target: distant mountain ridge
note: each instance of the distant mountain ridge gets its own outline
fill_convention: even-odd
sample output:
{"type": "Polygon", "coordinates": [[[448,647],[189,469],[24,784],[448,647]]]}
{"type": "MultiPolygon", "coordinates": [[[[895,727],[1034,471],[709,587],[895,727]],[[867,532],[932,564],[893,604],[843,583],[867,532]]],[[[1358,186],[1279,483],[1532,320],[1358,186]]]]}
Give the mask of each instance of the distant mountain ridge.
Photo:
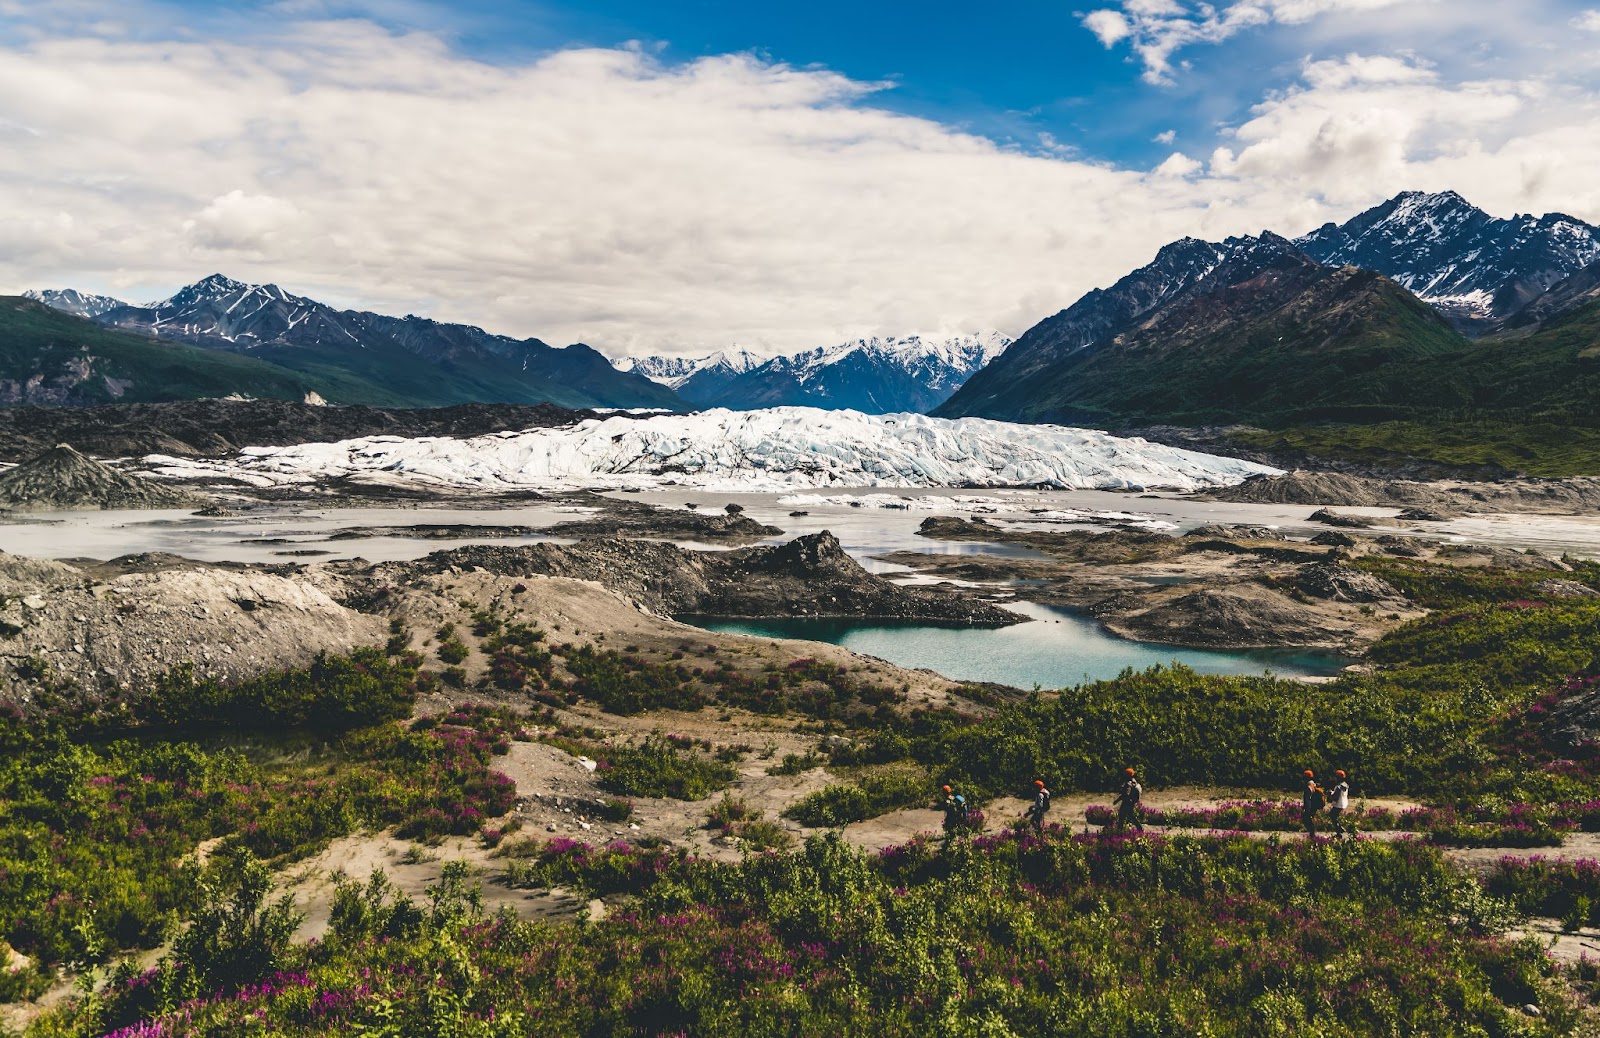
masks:
{"type": "Polygon", "coordinates": [[[0,297],[0,405],[83,406],[112,403],[146,403],[166,400],[239,395],[299,401],[314,393],[325,397],[338,394],[343,387],[323,377],[290,370],[252,357],[110,329],[32,298],[0,297]]]}
{"type": "Polygon", "coordinates": [[[1272,233],[1211,243],[1186,238],[1162,248],[1152,262],[1037,324],[934,414],[1126,428],[1142,426],[1377,421],[1463,413],[1579,420],[1600,413],[1600,257],[1596,228],[1564,215],[1493,220],[1454,194],[1406,193],[1349,221],[1294,241],[1272,233]],[[1407,289],[1407,281],[1431,294],[1422,298],[1407,289]],[[1476,344],[1463,331],[1484,336],[1476,344]]]}
{"type": "Polygon", "coordinates": [[[673,387],[687,402],[701,406],[748,410],[774,406],[808,406],[875,413],[924,412],[942,403],[984,365],[1005,351],[1011,340],[996,331],[952,337],[872,337],[763,360],[741,350],[692,359],[650,357],[617,361],[632,370],[661,373],[656,378],[673,387]]]}
{"type": "Polygon", "coordinates": [[[148,305],[131,305],[70,290],[52,290],[33,294],[38,300],[58,310],[88,317],[102,327],[264,360],[277,369],[311,377],[319,394],[332,402],[421,407],[479,402],[525,404],[548,402],[567,407],[678,407],[674,393],[640,375],[616,371],[600,353],[582,344],[557,349],[537,339],[514,339],[465,325],[442,323],[415,316],[396,318],[369,312],[341,310],[268,284],[249,284],[215,273],[181,289],[168,298],[148,305]]]}
{"type": "Polygon", "coordinates": [[[25,290],[21,297],[42,303],[54,309],[82,317],[93,318],[111,310],[128,305],[121,300],[106,296],[80,292],[74,289],[25,290]]]}
{"type": "Polygon", "coordinates": [[[623,358],[614,362],[619,370],[637,372],[672,389],[691,404],[714,398],[734,379],[765,362],[763,358],[743,350],[733,349],[720,351],[698,358],[652,356],[640,358],[623,358]]]}

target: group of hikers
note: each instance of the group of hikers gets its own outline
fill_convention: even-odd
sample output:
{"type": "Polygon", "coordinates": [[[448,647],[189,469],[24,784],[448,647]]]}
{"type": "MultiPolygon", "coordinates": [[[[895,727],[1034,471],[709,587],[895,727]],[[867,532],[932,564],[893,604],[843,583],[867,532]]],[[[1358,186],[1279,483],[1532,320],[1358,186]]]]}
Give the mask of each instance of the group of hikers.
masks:
{"type": "MultiPolygon", "coordinates": [[[[1345,821],[1349,805],[1350,787],[1345,770],[1335,770],[1336,783],[1329,790],[1318,786],[1313,769],[1304,772],[1305,784],[1301,799],[1301,821],[1308,835],[1315,837],[1317,815],[1326,807],[1334,832],[1341,837],[1356,835],[1354,824],[1345,821]]],[[[1123,781],[1113,801],[1116,811],[1115,820],[1107,825],[1114,825],[1117,831],[1126,831],[1130,826],[1142,833],[1144,828],[1139,809],[1144,792],[1134,767],[1124,769],[1123,781]]],[[[972,827],[972,818],[966,798],[947,784],[943,786],[944,829],[951,832],[972,827]]],[[[1042,779],[1035,779],[1033,801],[1024,816],[1025,822],[1042,834],[1045,817],[1051,807],[1051,793],[1042,779]]]]}

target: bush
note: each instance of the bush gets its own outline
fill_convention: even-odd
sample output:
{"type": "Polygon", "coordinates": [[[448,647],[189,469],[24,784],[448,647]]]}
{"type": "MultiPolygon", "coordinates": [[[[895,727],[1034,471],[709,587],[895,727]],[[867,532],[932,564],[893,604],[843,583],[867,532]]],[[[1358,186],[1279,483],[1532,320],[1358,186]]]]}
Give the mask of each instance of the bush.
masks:
{"type": "Polygon", "coordinates": [[[665,797],[684,800],[701,800],[732,783],[737,773],[729,763],[709,759],[694,752],[681,752],[664,739],[652,737],[639,746],[608,751],[608,765],[600,774],[599,785],[609,792],[627,796],[665,797]]]}
{"type": "Polygon", "coordinates": [[[109,710],[84,718],[82,724],[107,732],[134,726],[183,732],[212,731],[219,726],[280,730],[310,728],[326,732],[337,732],[409,717],[416,701],[417,659],[408,654],[393,658],[378,649],[358,649],[346,657],[321,652],[310,666],[225,685],[213,677],[197,678],[192,664],[183,664],[163,676],[143,695],[133,700],[130,713],[120,715],[109,710]]]}
{"type": "Polygon", "coordinates": [[[838,827],[870,817],[872,802],[866,791],[857,785],[831,785],[806,795],[783,810],[782,815],[809,827],[838,827]]]}

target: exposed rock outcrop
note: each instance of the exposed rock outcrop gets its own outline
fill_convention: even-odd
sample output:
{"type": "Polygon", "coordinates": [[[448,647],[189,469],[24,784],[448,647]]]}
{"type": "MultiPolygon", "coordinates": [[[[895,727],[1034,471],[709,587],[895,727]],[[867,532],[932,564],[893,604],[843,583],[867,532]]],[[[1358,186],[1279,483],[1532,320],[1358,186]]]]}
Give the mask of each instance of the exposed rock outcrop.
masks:
{"type": "Polygon", "coordinates": [[[195,503],[195,499],[186,493],[151,480],[126,474],[85,456],[70,446],[61,444],[0,474],[0,507],[23,510],[129,509],[186,507],[195,503]]]}
{"type": "MultiPolygon", "coordinates": [[[[1448,518],[1450,513],[1512,511],[1558,514],[1584,514],[1600,510],[1600,478],[1520,479],[1491,482],[1437,482],[1397,479],[1377,479],[1334,472],[1296,470],[1278,475],[1251,478],[1234,486],[1201,492],[1196,496],[1209,500],[1245,503],[1295,504],[1349,507],[1387,507],[1416,509],[1448,518]]],[[[1431,521],[1429,515],[1411,515],[1416,521],[1431,521]]]]}
{"type": "Polygon", "coordinates": [[[1287,535],[1276,529],[1264,526],[1252,525],[1205,524],[1188,531],[1184,536],[1203,538],[1227,538],[1249,540],[1267,540],[1284,541],[1288,539],[1287,535]]]}
{"type": "Polygon", "coordinates": [[[607,501],[604,514],[558,524],[550,532],[558,536],[586,538],[628,536],[696,541],[707,543],[749,544],[784,534],[781,529],[760,523],[739,512],[708,512],[660,508],[638,503],[607,501]]]}
{"type": "Polygon", "coordinates": [[[1403,594],[1386,581],[1370,573],[1329,562],[1303,567],[1295,584],[1303,594],[1319,598],[1344,602],[1367,603],[1403,599],[1403,594]]]}
{"type": "Polygon", "coordinates": [[[1297,647],[1335,649],[1343,648],[1353,633],[1352,627],[1330,622],[1326,615],[1268,588],[1246,585],[1232,588],[1200,590],[1172,599],[1144,612],[1120,618],[1107,625],[1116,631],[1155,641],[1218,648],[1297,647]]]}
{"type": "Polygon", "coordinates": [[[410,572],[432,573],[479,568],[504,576],[553,576],[594,581],[658,614],[740,617],[808,616],[907,619],[981,626],[1001,626],[1022,622],[1023,617],[969,596],[902,587],[867,572],[847,554],[832,533],[825,531],[779,545],[723,551],[690,551],[666,542],[596,538],[570,545],[542,544],[519,546],[474,545],[431,554],[413,563],[387,563],[376,570],[399,580],[410,572]]]}
{"type": "Polygon", "coordinates": [[[1309,516],[1309,521],[1316,522],[1326,525],[1344,528],[1362,529],[1374,525],[1374,520],[1368,517],[1334,512],[1326,508],[1318,510],[1309,516]]]}

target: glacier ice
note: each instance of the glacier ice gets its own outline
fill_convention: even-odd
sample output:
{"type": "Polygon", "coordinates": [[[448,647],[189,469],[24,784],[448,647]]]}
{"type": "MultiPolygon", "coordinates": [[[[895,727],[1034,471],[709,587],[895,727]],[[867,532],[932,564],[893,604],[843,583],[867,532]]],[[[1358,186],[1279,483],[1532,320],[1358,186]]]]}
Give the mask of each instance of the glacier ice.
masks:
{"type": "Polygon", "coordinates": [[[635,488],[688,485],[723,491],[766,491],[834,487],[969,487],[1042,486],[1061,489],[1190,490],[1229,484],[1278,470],[1251,463],[1078,428],[1008,423],[975,418],[939,419],[917,414],[878,415],[800,407],[783,407],[752,411],[711,410],[689,415],[609,416],[561,428],[545,428],[467,438],[374,436],[335,443],[250,447],[221,462],[201,462],[152,455],[145,462],[161,475],[194,478],[234,477],[258,485],[303,483],[334,476],[374,483],[413,483],[460,490],[635,488]]]}

